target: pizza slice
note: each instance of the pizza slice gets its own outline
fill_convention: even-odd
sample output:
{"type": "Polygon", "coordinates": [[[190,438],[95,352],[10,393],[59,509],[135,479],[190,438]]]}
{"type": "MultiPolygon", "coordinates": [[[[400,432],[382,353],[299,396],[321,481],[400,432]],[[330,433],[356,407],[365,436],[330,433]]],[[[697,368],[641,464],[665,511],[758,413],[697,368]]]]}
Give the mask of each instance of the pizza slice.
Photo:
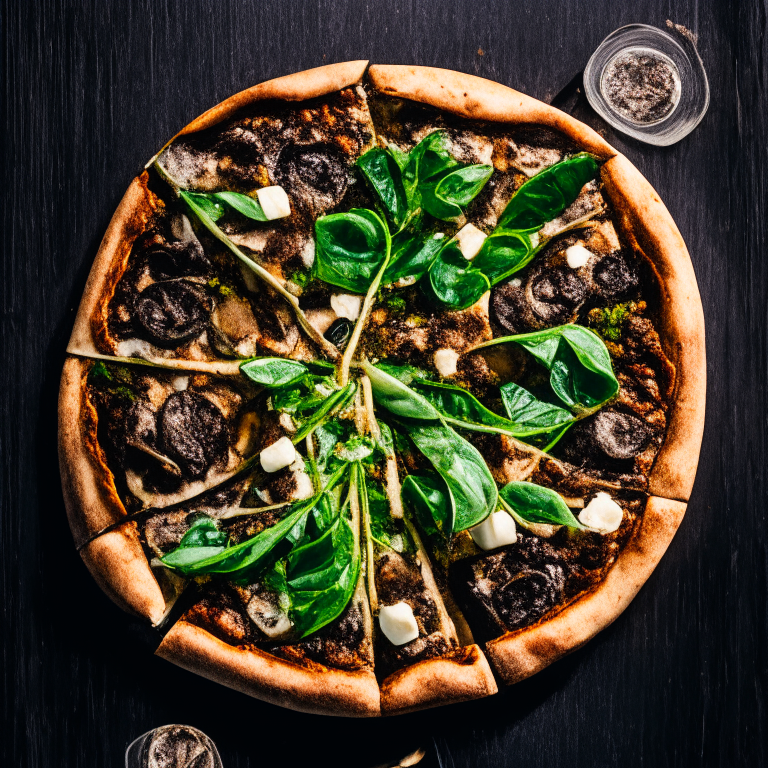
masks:
{"type": "Polygon", "coordinates": [[[166,146],[133,183],[115,215],[96,259],[68,350],[71,354],[141,359],[164,366],[236,375],[239,360],[259,355],[305,358],[324,356],[334,360],[339,351],[323,337],[330,323],[306,310],[298,302],[314,257],[313,220],[355,196],[351,167],[374,138],[364,90],[354,87],[362,74],[362,65],[342,68],[336,76],[318,74],[314,99],[274,101],[275,89],[257,87],[244,106],[222,123],[223,109],[234,111],[238,96],[188,128],[166,146]]]}

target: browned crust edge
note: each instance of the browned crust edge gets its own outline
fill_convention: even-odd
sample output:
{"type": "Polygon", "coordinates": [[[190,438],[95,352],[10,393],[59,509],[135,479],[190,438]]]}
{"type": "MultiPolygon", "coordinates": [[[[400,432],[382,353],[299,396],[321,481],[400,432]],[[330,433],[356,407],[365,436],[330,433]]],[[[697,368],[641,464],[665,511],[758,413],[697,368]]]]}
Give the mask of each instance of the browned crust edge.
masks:
{"type": "Polygon", "coordinates": [[[591,592],[552,618],[530,628],[506,634],[487,643],[486,651],[494,668],[505,683],[514,684],[540,671],[548,665],[583,645],[615,620],[625,609],[649,577],[666,550],[683,518],[686,508],[686,503],[650,496],[639,526],[602,582],[591,592]]]}
{"type": "Polygon", "coordinates": [[[704,428],[706,392],[706,358],[704,316],[696,278],[690,257],[682,237],[669,212],[654,189],[625,156],[618,155],[604,164],[602,174],[606,191],[620,223],[622,231],[649,260],[657,274],[661,297],[659,333],[665,352],[676,369],[674,390],[669,411],[666,436],[649,476],[649,494],[688,502],[694,483],[704,428]]]}
{"type": "Polygon", "coordinates": [[[380,700],[378,684],[372,671],[351,672],[323,667],[308,669],[281,659],[258,649],[246,649],[228,645],[203,629],[182,620],[173,626],[156,651],[157,655],[183,668],[238,691],[270,703],[299,711],[318,714],[357,717],[380,716],[380,700]]]}
{"type": "Polygon", "coordinates": [[[501,84],[482,78],[446,69],[403,65],[373,65],[367,71],[373,85],[384,94],[416,101],[469,119],[508,123],[537,124],[547,126],[564,134],[588,151],[605,160],[616,155],[617,151],[592,129],[569,115],[553,107],[501,84]]]}
{"type": "Polygon", "coordinates": [[[129,522],[90,541],[81,549],[81,556],[93,577],[110,599],[126,611],[148,619],[155,625],[163,619],[169,607],[148,562],[140,542],[136,522],[129,522]]]}
{"type": "Polygon", "coordinates": [[[381,702],[382,714],[389,715],[401,714],[434,707],[482,698],[497,693],[498,688],[489,664],[480,647],[474,644],[457,649],[451,653],[441,657],[422,661],[391,674],[381,683],[381,702]]]}
{"type": "Polygon", "coordinates": [[[117,493],[113,476],[107,466],[105,457],[96,438],[97,415],[94,408],[85,397],[85,380],[89,366],[89,361],[69,356],[65,361],[61,380],[58,405],[58,451],[63,494],[67,513],[75,544],[79,548],[95,535],[126,517],[126,511],[117,493]]]}

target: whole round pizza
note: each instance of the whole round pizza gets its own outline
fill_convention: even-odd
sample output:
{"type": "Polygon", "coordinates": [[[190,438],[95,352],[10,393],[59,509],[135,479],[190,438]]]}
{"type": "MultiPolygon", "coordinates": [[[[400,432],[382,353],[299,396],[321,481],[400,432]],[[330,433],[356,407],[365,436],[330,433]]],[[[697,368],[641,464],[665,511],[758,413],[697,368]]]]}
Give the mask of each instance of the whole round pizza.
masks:
{"type": "Polygon", "coordinates": [[[681,522],[694,479],[704,420],[705,366],[703,315],[694,274],[683,240],[658,195],[632,164],[589,128],[560,111],[503,86],[454,71],[354,61],[269,81],[234,96],[193,121],[160,151],[132,183],[112,219],[91,271],[69,345],[59,397],[60,462],[67,509],[77,548],[94,577],[112,600],[158,627],[158,656],[263,700],[298,710],[352,716],[391,714],[487,696],[534,673],[589,640],[623,611],[653,570],[681,522]]]}

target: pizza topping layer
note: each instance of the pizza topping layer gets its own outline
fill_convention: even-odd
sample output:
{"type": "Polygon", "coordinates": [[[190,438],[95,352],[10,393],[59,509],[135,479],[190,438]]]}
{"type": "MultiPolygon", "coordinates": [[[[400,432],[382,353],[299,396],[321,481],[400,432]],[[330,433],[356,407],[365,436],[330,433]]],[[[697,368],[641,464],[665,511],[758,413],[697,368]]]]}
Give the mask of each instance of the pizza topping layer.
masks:
{"type": "Polygon", "coordinates": [[[375,94],[370,117],[364,91],[349,89],[307,104],[250,109],[201,134],[181,137],[154,164],[166,201],[135,245],[109,304],[108,332],[116,351],[187,360],[233,359],[241,374],[225,381],[202,375],[138,374],[110,368],[88,381],[111,469],[129,511],[144,510],[140,528],[154,564],[196,584],[195,599],[183,618],[232,644],[257,647],[304,666],[370,670],[375,646],[379,676],[457,649],[456,619],[488,639],[542,621],[595,586],[610,567],[643,511],[647,473],[663,439],[674,371],[665,356],[642,297],[655,284],[641,257],[620,240],[601,190],[599,162],[550,131],[469,123],[375,94]]]}

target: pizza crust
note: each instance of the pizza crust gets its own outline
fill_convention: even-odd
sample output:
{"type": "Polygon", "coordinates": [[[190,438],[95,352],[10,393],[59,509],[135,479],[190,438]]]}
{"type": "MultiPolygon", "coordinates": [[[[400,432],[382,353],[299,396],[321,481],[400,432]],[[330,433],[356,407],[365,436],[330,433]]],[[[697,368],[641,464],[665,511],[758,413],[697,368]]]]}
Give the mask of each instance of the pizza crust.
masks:
{"type": "Polygon", "coordinates": [[[499,692],[491,669],[485,656],[477,645],[468,645],[441,657],[422,661],[391,674],[381,683],[381,704],[382,714],[389,715],[399,714],[486,697],[499,692]]]}
{"type": "Polygon", "coordinates": [[[703,310],[693,266],[683,239],[671,216],[653,187],[623,155],[618,155],[604,164],[602,173],[605,189],[623,232],[648,259],[656,272],[661,295],[661,303],[658,330],[664,351],[676,369],[674,390],[669,408],[667,432],[649,477],[649,494],[688,502],[694,482],[704,429],[706,390],[706,354],[703,310]]]}
{"type": "Polygon", "coordinates": [[[85,381],[89,368],[89,361],[70,356],[65,362],[60,387],[58,407],[58,451],[63,494],[70,526],[78,550],[95,535],[126,518],[126,510],[117,493],[113,476],[106,463],[106,458],[98,443],[96,434],[97,418],[95,409],[84,397],[85,381]]]}
{"type": "Polygon", "coordinates": [[[402,65],[374,65],[369,68],[368,75],[373,85],[384,94],[416,101],[470,119],[512,124],[535,124],[547,126],[567,136],[586,150],[605,160],[616,155],[617,151],[592,129],[562,111],[498,83],[474,76],[445,69],[402,65]]]}
{"type": "Polygon", "coordinates": [[[162,590],[151,569],[140,542],[136,524],[131,522],[97,537],[85,545],[81,551],[81,556],[96,582],[112,601],[124,610],[150,620],[154,626],[161,622],[172,605],[167,603],[162,590]]]}
{"type": "Polygon", "coordinates": [[[182,620],[173,626],[156,651],[157,655],[183,668],[238,691],[270,703],[298,711],[320,714],[355,717],[379,716],[380,712],[379,690],[373,671],[348,671],[333,669],[317,664],[310,668],[297,665],[255,648],[232,647],[202,629],[182,620]]]}
{"type": "Polygon", "coordinates": [[[682,520],[687,505],[683,502],[650,496],[639,525],[603,581],[592,591],[553,617],[529,628],[508,633],[487,643],[486,650],[494,668],[504,682],[511,685],[540,671],[548,665],[583,645],[615,620],[625,609],[652,573],[668,546],[682,520]]]}

